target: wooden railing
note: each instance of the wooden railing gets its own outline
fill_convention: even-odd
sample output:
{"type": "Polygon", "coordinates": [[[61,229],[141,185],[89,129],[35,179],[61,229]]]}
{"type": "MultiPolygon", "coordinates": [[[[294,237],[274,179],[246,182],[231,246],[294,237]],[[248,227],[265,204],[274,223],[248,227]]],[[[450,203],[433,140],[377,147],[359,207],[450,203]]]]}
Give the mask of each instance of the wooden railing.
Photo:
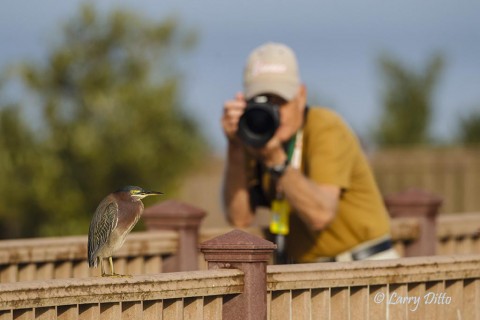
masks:
{"type": "Polygon", "coordinates": [[[441,255],[450,254],[465,254],[476,253],[480,254],[480,212],[475,213],[466,213],[447,215],[439,215],[437,223],[437,254],[441,255]]]}
{"type": "Polygon", "coordinates": [[[447,148],[429,149],[420,148],[414,149],[381,150],[372,154],[370,161],[377,182],[382,193],[386,195],[399,192],[412,187],[419,188],[438,195],[445,200],[440,211],[444,213],[477,211],[480,207],[480,198],[477,193],[480,188],[480,148],[463,149],[459,148],[447,148]]]}
{"type": "MultiPolygon", "coordinates": [[[[87,259],[87,236],[74,236],[72,237],[44,238],[0,241],[0,283],[22,281],[87,277],[101,274],[99,269],[89,269],[87,259]]],[[[145,232],[133,233],[129,235],[123,247],[115,253],[114,261],[115,271],[120,273],[137,274],[156,274],[162,271],[166,259],[177,252],[178,244],[178,233],[171,231],[163,231],[161,232],[145,232]]]]}
{"type": "MultiPolygon", "coordinates": [[[[436,223],[437,228],[434,240],[435,242],[435,255],[466,254],[480,254],[480,212],[476,213],[443,214],[438,217],[436,223]]],[[[395,248],[401,256],[409,256],[405,254],[405,248],[415,242],[419,241],[422,230],[418,220],[414,218],[397,218],[392,220],[392,236],[395,248]]]]}
{"type": "MultiPolygon", "coordinates": [[[[480,254],[480,212],[476,213],[465,213],[443,214],[437,217],[437,229],[432,241],[434,241],[437,255],[466,254],[480,254]]],[[[391,220],[391,233],[394,247],[401,256],[405,257],[405,248],[420,240],[422,229],[418,219],[413,217],[408,217],[404,218],[395,218],[391,220]]],[[[200,232],[200,242],[207,240],[233,230],[233,228],[215,228],[213,229],[202,229],[200,232]]],[[[249,233],[259,236],[263,236],[261,228],[254,228],[244,229],[249,233]]],[[[205,264],[201,263],[202,268],[205,264]]]]}
{"type": "Polygon", "coordinates": [[[0,320],[9,320],[33,319],[38,320],[67,319],[93,320],[106,319],[142,319],[157,320],[176,319],[221,320],[222,316],[223,297],[243,292],[243,273],[237,270],[210,270],[204,271],[183,272],[145,276],[134,276],[130,278],[94,278],[72,279],[13,283],[0,286],[0,320]]]}
{"type": "Polygon", "coordinates": [[[471,256],[438,256],[380,261],[362,261],[350,263],[334,263],[295,265],[269,266],[267,270],[268,302],[268,319],[380,319],[480,319],[480,254],[471,256]]]}
{"type": "MultiPolygon", "coordinates": [[[[100,269],[89,269],[87,262],[87,241],[86,236],[11,240],[0,241],[0,283],[22,281],[86,277],[100,275],[100,269]]],[[[178,232],[164,230],[158,231],[133,233],[129,235],[123,247],[115,254],[114,263],[116,272],[130,274],[155,274],[159,272],[179,271],[178,265],[172,266],[172,259],[178,254],[180,238],[178,232]]],[[[437,222],[436,246],[438,255],[480,253],[480,213],[440,215],[437,222]]],[[[392,236],[395,248],[401,256],[405,256],[405,248],[419,240],[422,229],[416,218],[398,218],[392,220],[392,236]]],[[[233,228],[219,228],[215,229],[200,229],[198,243],[233,230],[233,228]]],[[[189,256],[196,262],[197,269],[203,270],[208,269],[203,256],[196,253],[198,244],[193,244],[190,250],[195,252],[189,256]]],[[[251,234],[262,236],[261,228],[252,228],[245,230],[251,234]]]]}
{"type": "Polygon", "coordinates": [[[344,263],[327,263],[267,266],[267,262],[275,247],[271,242],[238,230],[226,234],[204,242],[201,247],[210,270],[114,278],[103,278],[97,277],[9,283],[0,286],[0,320],[41,319],[219,319],[237,320],[330,319],[480,319],[480,255],[460,255],[405,258],[383,261],[364,261],[344,263]]]}

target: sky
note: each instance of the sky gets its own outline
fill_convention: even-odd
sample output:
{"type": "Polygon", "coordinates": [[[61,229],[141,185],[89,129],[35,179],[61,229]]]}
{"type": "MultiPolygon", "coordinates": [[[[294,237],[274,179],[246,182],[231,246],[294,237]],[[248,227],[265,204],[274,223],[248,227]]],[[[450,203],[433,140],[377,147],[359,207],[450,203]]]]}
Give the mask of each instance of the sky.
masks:
{"type": "MultiPolygon", "coordinates": [[[[214,148],[220,154],[225,150],[225,142],[220,124],[223,102],[242,90],[242,71],[246,58],[251,50],[267,41],[283,42],[294,49],[299,61],[302,80],[306,85],[311,98],[339,112],[357,133],[364,137],[377,125],[381,111],[381,99],[382,85],[377,58],[383,53],[390,54],[408,66],[423,68],[433,53],[442,53],[446,59],[446,65],[434,96],[433,132],[439,139],[449,140],[456,134],[458,117],[480,107],[480,1],[474,0],[392,0],[334,1],[312,0],[253,0],[231,1],[209,0],[198,1],[188,0],[101,0],[94,5],[104,12],[117,8],[128,8],[155,20],[174,15],[179,18],[184,26],[198,31],[199,44],[188,58],[178,62],[186,78],[181,98],[189,112],[195,117],[214,148]]],[[[3,0],[0,12],[0,68],[24,60],[40,60],[45,57],[49,45],[58,40],[62,24],[75,15],[83,1],[79,0],[62,1],[58,0],[29,1],[23,0],[3,0]]]]}

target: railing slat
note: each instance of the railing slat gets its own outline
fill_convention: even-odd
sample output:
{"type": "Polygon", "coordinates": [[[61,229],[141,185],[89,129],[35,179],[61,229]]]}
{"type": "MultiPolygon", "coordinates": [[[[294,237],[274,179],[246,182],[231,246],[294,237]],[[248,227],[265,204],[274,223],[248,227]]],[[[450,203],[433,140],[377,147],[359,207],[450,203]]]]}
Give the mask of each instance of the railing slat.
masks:
{"type": "Polygon", "coordinates": [[[43,263],[38,265],[37,268],[37,275],[36,279],[41,280],[45,280],[52,279],[54,274],[54,263],[52,262],[46,262],[48,263],[43,263]]]}
{"type": "MultiPolygon", "coordinates": [[[[127,258],[123,257],[118,258],[114,259],[113,260],[114,268],[114,272],[118,274],[127,274],[127,258]]],[[[107,273],[110,273],[110,267],[107,259],[104,260],[104,265],[107,273]]]]}
{"type": "Polygon", "coordinates": [[[3,283],[14,282],[18,280],[18,266],[16,263],[12,263],[12,264],[0,266],[0,282],[3,283]]]}
{"type": "Polygon", "coordinates": [[[330,309],[330,288],[323,288],[321,289],[313,289],[311,294],[312,300],[311,304],[312,308],[312,319],[329,319],[330,309]]]}
{"type": "Polygon", "coordinates": [[[400,296],[399,298],[413,297],[421,300],[417,303],[413,302],[404,303],[408,306],[408,319],[416,319],[421,320],[426,319],[427,312],[426,311],[426,306],[423,300],[426,292],[426,283],[410,283],[408,286],[407,296],[400,296]]]}
{"type": "Polygon", "coordinates": [[[142,319],[143,308],[142,303],[141,301],[126,301],[121,303],[122,319],[142,319]]]}
{"type": "MultiPolygon", "coordinates": [[[[459,313],[463,306],[463,279],[459,279],[457,280],[449,280],[445,281],[445,289],[446,297],[451,297],[451,301],[446,309],[445,315],[445,319],[458,319],[459,313]]],[[[437,304],[441,304],[441,299],[435,302],[437,304]]]]}
{"type": "Polygon", "coordinates": [[[335,310],[335,312],[331,312],[330,319],[337,320],[348,319],[349,315],[349,287],[342,287],[340,288],[331,288],[331,310],[335,310]]]}
{"type": "Polygon", "coordinates": [[[117,319],[121,319],[122,312],[121,308],[121,304],[120,302],[116,302],[114,303],[104,303],[100,304],[100,319],[103,320],[117,319]]]}
{"type": "Polygon", "coordinates": [[[144,271],[144,258],[142,257],[136,256],[138,257],[133,257],[127,260],[127,274],[132,275],[138,275],[145,274],[144,271]]]}
{"type": "Polygon", "coordinates": [[[78,305],[63,305],[57,307],[57,318],[58,320],[62,320],[77,319],[78,317],[78,305]]]}
{"type": "Polygon", "coordinates": [[[35,320],[49,320],[56,319],[56,309],[53,305],[53,307],[49,307],[35,308],[35,320]]]}
{"type": "Polygon", "coordinates": [[[91,304],[80,304],[79,307],[78,312],[79,310],[79,315],[78,319],[81,320],[95,320],[100,318],[100,311],[99,304],[97,303],[93,303],[91,304]]]}
{"type": "Polygon", "coordinates": [[[72,261],[58,261],[55,265],[55,270],[54,275],[55,279],[63,279],[72,277],[72,261]]]}
{"type": "Polygon", "coordinates": [[[27,308],[29,309],[18,309],[13,311],[13,319],[16,320],[33,320],[34,318],[34,312],[32,308],[27,308]]]}
{"type": "Polygon", "coordinates": [[[164,302],[163,307],[164,305],[163,314],[163,319],[182,319],[183,315],[183,300],[181,299],[167,299],[169,300],[164,300],[164,302]]]}
{"type": "Polygon", "coordinates": [[[480,279],[469,279],[465,281],[464,288],[463,311],[464,309],[463,319],[480,319],[480,279]]]}
{"type": "Polygon", "coordinates": [[[12,320],[12,311],[10,310],[0,310],[0,320],[12,320]]]}
{"type": "Polygon", "coordinates": [[[30,281],[35,279],[36,277],[36,265],[32,263],[26,263],[28,264],[23,264],[19,266],[18,277],[19,281],[30,281]]]}
{"type": "Polygon", "coordinates": [[[425,303],[425,299],[428,298],[428,295],[439,295],[445,292],[444,281],[436,281],[434,282],[426,282],[424,295],[421,297],[422,299],[421,303],[425,305],[425,319],[430,319],[434,320],[435,319],[442,318],[444,314],[443,306],[436,304],[429,304],[425,303]]]}
{"type": "Polygon", "coordinates": [[[272,298],[270,308],[270,320],[280,320],[291,319],[291,291],[276,291],[272,293],[272,298]]]}
{"type": "Polygon", "coordinates": [[[203,318],[191,318],[192,320],[196,319],[213,320],[221,320],[222,318],[222,307],[223,299],[220,297],[205,297],[204,299],[203,312],[203,318]]]}
{"type": "Polygon", "coordinates": [[[311,294],[310,290],[296,290],[292,292],[292,319],[305,320],[310,320],[311,302],[311,294]]]}
{"type": "MultiPolygon", "coordinates": [[[[368,319],[368,303],[369,295],[368,286],[356,286],[350,288],[350,319],[353,320],[368,319]]],[[[395,316],[394,319],[398,319],[395,316]]]]}
{"type": "Polygon", "coordinates": [[[161,272],[161,262],[162,264],[161,257],[158,255],[153,255],[155,256],[151,256],[145,257],[145,274],[155,274],[161,272]]]}
{"type": "Polygon", "coordinates": [[[373,320],[383,320],[388,318],[387,313],[387,306],[388,293],[386,285],[373,285],[369,287],[369,312],[368,319],[373,320]],[[380,304],[376,302],[381,301],[380,304]]]}
{"type": "Polygon", "coordinates": [[[473,239],[473,249],[471,253],[476,254],[480,254],[480,236],[478,235],[476,235],[473,239]]]}
{"type": "Polygon", "coordinates": [[[162,300],[151,300],[147,301],[143,301],[143,319],[146,320],[162,320],[162,316],[163,302],[162,300]]]}
{"type": "Polygon", "coordinates": [[[78,261],[74,261],[72,268],[73,268],[73,277],[78,278],[82,278],[87,277],[91,274],[90,273],[87,260],[76,260],[78,261]]]}
{"type": "MultiPolygon", "coordinates": [[[[203,311],[204,303],[204,302],[203,298],[193,297],[195,298],[185,298],[184,301],[184,309],[183,320],[191,320],[204,319],[203,311]]],[[[207,319],[209,318],[204,318],[207,319]]]]}

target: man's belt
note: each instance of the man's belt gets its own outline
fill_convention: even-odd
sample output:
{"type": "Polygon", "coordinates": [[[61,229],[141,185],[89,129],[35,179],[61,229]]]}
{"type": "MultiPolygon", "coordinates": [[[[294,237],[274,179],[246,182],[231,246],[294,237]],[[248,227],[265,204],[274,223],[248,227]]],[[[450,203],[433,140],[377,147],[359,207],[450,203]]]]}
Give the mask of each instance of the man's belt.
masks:
{"type": "Polygon", "coordinates": [[[326,262],[347,261],[351,261],[364,260],[374,255],[388,250],[392,248],[392,242],[389,237],[385,239],[371,245],[345,252],[338,255],[334,257],[323,257],[319,258],[316,262],[326,262]]]}
{"type": "Polygon", "coordinates": [[[363,260],[369,257],[382,252],[388,250],[392,248],[392,243],[391,239],[387,239],[385,240],[380,242],[376,244],[356,251],[352,251],[351,256],[352,254],[352,260],[363,260]]]}

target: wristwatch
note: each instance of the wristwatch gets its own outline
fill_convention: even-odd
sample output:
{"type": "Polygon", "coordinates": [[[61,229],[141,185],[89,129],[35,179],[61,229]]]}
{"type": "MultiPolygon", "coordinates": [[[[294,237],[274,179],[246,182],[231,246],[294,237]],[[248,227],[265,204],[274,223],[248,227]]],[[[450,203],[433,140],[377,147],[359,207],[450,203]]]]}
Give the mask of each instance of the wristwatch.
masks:
{"type": "Polygon", "coordinates": [[[275,165],[270,167],[267,167],[268,172],[275,178],[277,179],[283,176],[288,166],[288,161],[287,159],[284,163],[275,165]]]}

